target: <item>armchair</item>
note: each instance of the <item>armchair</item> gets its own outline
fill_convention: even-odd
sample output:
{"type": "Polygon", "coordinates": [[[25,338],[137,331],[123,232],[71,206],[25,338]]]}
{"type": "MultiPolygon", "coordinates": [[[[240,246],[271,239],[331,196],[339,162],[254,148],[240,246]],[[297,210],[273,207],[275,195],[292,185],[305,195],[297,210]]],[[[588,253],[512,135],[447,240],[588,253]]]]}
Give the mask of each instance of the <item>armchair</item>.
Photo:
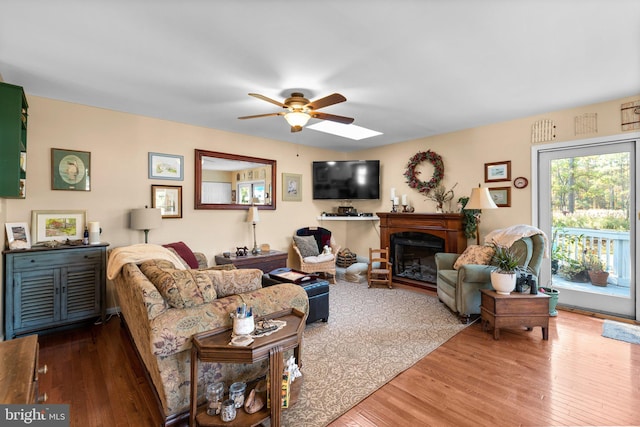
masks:
{"type": "MultiPolygon", "coordinates": [[[[480,314],[481,295],[479,289],[491,289],[490,269],[488,265],[472,264],[461,265],[457,270],[452,267],[461,254],[445,253],[436,253],[435,258],[437,273],[437,297],[454,312],[458,314],[463,322],[468,322],[472,315],[480,314]]],[[[522,238],[514,242],[510,249],[518,256],[520,266],[529,268],[537,284],[545,248],[545,237],[539,233],[531,236],[522,238]]]]}
{"type": "Polygon", "coordinates": [[[335,284],[336,266],[336,258],[337,254],[340,250],[340,246],[336,243],[329,230],[321,227],[307,227],[297,230],[294,236],[292,244],[295,253],[298,257],[300,262],[300,271],[307,273],[322,273],[331,275],[331,282],[335,284]],[[322,254],[324,246],[329,246],[331,249],[331,254],[322,254]],[[308,239],[310,235],[314,239],[308,239]]]}

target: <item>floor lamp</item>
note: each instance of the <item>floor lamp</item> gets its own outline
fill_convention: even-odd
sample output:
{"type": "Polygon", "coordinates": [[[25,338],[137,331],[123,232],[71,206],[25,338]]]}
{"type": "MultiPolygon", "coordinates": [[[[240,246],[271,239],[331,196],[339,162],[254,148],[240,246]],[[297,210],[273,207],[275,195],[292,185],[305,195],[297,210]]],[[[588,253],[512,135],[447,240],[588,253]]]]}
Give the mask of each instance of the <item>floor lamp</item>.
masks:
{"type": "Polygon", "coordinates": [[[476,232],[477,244],[480,245],[480,220],[481,214],[480,210],[485,209],[497,209],[497,206],[491,197],[488,188],[482,188],[479,184],[478,188],[473,188],[471,194],[467,203],[464,208],[465,210],[472,209],[480,211],[475,214],[476,220],[476,232]]]}

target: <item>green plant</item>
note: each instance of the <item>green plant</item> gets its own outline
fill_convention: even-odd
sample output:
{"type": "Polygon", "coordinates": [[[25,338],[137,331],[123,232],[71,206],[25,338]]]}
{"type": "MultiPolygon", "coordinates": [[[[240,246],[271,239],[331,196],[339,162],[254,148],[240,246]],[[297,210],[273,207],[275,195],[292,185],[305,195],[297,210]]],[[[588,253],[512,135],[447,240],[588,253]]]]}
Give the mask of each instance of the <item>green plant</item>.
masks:
{"type": "Polygon", "coordinates": [[[468,209],[464,209],[464,206],[468,203],[469,197],[460,197],[458,200],[458,204],[460,205],[461,211],[464,216],[463,222],[464,228],[464,234],[466,238],[475,238],[477,230],[477,216],[482,210],[468,209]]]}
{"type": "Polygon", "coordinates": [[[495,250],[494,254],[492,258],[492,265],[496,267],[496,272],[506,274],[513,274],[519,271],[524,270],[524,267],[520,266],[517,257],[514,252],[511,251],[510,248],[496,245],[494,245],[495,250]]]}
{"type": "Polygon", "coordinates": [[[585,261],[585,266],[587,270],[594,272],[601,272],[605,271],[605,267],[604,264],[596,254],[590,254],[586,256],[585,261]]]}

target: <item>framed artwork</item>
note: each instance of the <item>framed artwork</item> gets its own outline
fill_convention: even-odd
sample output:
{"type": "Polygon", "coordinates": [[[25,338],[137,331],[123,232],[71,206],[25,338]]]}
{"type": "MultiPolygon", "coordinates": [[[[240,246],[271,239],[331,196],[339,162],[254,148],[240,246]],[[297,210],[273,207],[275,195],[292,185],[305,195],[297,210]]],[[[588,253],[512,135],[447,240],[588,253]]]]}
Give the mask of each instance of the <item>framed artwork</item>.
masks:
{"type": "Polygon", "coordinates": [[[49,241],[81,240],[83,237],[84,229],[87,224],[86,219],[86,211],[82,210],[37,210],[32,212],[32,221],[31,225],[32,229],[31,233],[34,244],[43,243],[49,241]]]}
{"type": "Polygon", "coordinates": [[[489,188],[489,192],[495,204],[499,207],[510,207],[511,205],[510,201],[511,197],[511,187],[497,187],[493,188],[489,188]]]}
{"type": "Polygon", "coordinates": [[[162,218],[182,218],[182,186],[172,186],[152,185],[152,208],[160,208],[162,218]]]}
{"type": "Polygon", "coordinates": [[[22,223],[5,223],[8,246],[12,250],[21,249],[31,249],[31,240],[27,223],[22,223]]]}
{"type": "Polygon", "coordinates": [[[501,161],[503,162],[485,163],[485,182],[490,182],[511,181],[511,161],[501,161]]]}
{"type": "Polygon", "coordinates": [[[302,201],[302,174],[296,174],[282,173],[282,201],[302,201]]]}
{"type": "Polygon", "coordinates": [[[51,156],[52,162],[51,178],[52,186],[52,190],[90,191],[90,187],[91,153],[89,152],[52,148],[51,156]]]}
{"type": "Polygon", "coordinates": [[[148,155],[148,164],[149,168],[148,175],[149,179],[156,179],[175,180],[182,181],[184,178],[184,157],[180,155],[174,155],[149,152],[148,155]]]}

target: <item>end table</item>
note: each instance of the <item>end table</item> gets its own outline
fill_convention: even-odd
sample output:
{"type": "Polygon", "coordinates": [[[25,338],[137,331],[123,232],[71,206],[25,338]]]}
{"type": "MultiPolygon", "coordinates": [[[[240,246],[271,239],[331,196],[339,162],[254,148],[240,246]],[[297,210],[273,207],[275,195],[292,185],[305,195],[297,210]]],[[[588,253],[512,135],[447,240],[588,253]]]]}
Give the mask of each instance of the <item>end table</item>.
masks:
{"type": "Polygon", "coordinates": [[[509,295],[505,295],[499,294],[493,290],[485,289],[481,289],[481,311],[482,327],[485,332],[490,326],[494,328],[494,339],[499,340],[499,328],[511,328],[524,327],[530,330],[536,326],[540,326],[542,329],[543,340],[548,340],[549,312],[549,296],[543,293],[533,294],[526,294],[513,292],[509,295]]]}

